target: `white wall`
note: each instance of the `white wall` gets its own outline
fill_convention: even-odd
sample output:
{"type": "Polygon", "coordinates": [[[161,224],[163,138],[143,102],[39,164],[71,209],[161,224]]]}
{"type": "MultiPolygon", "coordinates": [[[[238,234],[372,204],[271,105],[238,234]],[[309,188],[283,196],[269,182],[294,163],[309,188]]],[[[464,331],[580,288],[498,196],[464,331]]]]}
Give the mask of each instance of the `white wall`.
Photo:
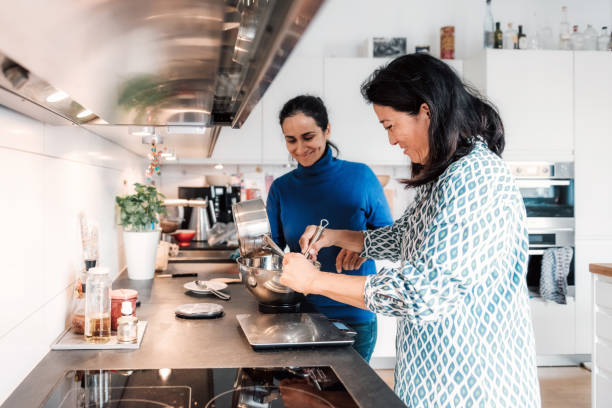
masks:
{"type": "Polygon", "coordinates": [[[65,328],[68,320],[73,282],[82,264],[82,256],[78,213],[84,211],[90,221],[97,223],[99,230],[100,265],[108,266],[115,275],[123,268],[124,262],[115,224],[114,195],[127,193],[127,187],[140,180],[145,168],[142,159],[120,147],[76,126],[51,126],[31,119],[0,106],[0,208],[2,232],[0,236],[0,278],[3,290],[0,299],[0,366],[11,369],[0,377],[0,404],[4,400],[49,350],[51,343],[65,328]]]}
{"type": "MultiPolygon", "coordinates": [[[[471,56],[482,48],[483,28],[483,19],[485,8],[485,0],[431,0],[427,1],[409,0],[327,0],[293,52],[302,56],[348,57],[359,56],[359,48],[363,41],[371,37],[407,37],[407,47],[409,52],[414,52],[415,45],[430,45],[433,56],[439,56],[439,31],[442,26],[455,25],[455,58],[464,59],[471,56]]],[[[590,23],[598,30],[605,25],[612,27],[612,0],[492,0],[492,10],[495,21],[501,21],[502,28],[506,27],[507,22],[513,22],[515,27],[522,24],[527,35],[535,34],[537,27],[550,26],[554,39],[558,38],[558,29],[561,16],[561,6],[567,5],[570,24],[579,24],[581,31],[590,23]]]]}

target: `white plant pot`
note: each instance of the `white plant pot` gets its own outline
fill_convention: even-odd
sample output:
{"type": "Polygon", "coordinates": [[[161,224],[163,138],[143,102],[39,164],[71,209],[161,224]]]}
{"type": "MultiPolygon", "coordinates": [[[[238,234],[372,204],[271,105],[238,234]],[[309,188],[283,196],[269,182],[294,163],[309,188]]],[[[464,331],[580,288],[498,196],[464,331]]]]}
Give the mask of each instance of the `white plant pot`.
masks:
{"type": "Polygon", "coordinates": [[[136,232],[131,232],[123,231],[124,244],[128,274],[129,279],[138,280],[154,279],[156,254],[160,235],[160,231],[136,232]]]}

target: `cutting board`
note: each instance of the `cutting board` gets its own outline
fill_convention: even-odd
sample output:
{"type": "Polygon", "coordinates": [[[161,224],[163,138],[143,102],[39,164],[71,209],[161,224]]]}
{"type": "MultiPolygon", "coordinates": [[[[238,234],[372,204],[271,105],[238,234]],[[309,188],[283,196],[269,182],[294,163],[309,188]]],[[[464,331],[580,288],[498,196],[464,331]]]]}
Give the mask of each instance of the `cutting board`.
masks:
{"type": "Polygon", "coordinates": [[[138,339],[136,343],[118,343],[116,334],[113,334],[108,342],[104,343],[90,343],[86,341],[83,334],[77,334],[73,332],[72,328],[68,329],[61,334],[51,347],[52,350],[90,350],[94,349],[98,350],[111,349],[138,349],[142,341],[146,329],[147,323],[146,321],[138,321],[138,339]]]}

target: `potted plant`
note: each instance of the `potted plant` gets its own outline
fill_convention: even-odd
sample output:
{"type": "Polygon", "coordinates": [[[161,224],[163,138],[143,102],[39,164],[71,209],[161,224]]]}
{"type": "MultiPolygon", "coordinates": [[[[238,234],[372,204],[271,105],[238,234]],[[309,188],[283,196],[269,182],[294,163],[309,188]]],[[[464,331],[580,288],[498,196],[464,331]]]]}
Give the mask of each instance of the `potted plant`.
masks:
{"type": "Polygon", "coordinates": [[[115,198],[120,211],[120,224],[123,228],[123,237],[129,278],[139,280],[150,279],[154,278],[155,261],[160,232],[158,215],[165,213],[162,199],[166,198],[152,186],[135,183],[135,194],[115,198]]]}

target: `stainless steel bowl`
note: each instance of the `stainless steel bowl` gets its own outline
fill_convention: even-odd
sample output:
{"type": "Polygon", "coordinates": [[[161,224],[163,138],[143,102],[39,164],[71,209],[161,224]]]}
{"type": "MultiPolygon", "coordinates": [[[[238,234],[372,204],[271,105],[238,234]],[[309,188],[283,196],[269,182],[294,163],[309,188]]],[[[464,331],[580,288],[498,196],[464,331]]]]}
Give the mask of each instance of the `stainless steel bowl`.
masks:
{"type": "Polygon", "coordinates": [[[304,298],[303,294],[295,291],[288,287],[280,284],[280,276],[282,273],[282,262],[280,257],[272,254],[253,257],[242,257],[237,260],[242,281],[245,286],[260,304],[276,306],[287,305],[294,305],[300,303],[304,298]]]}
{"type": "Polygon", "coordinates": [[[239,239],[248,238],[255,238],[270,233],[270,227],[264,202],[260,199],[255,199],[253,200],[243,201],[235,203],[232,207],[233,215],[239,239]]]}

